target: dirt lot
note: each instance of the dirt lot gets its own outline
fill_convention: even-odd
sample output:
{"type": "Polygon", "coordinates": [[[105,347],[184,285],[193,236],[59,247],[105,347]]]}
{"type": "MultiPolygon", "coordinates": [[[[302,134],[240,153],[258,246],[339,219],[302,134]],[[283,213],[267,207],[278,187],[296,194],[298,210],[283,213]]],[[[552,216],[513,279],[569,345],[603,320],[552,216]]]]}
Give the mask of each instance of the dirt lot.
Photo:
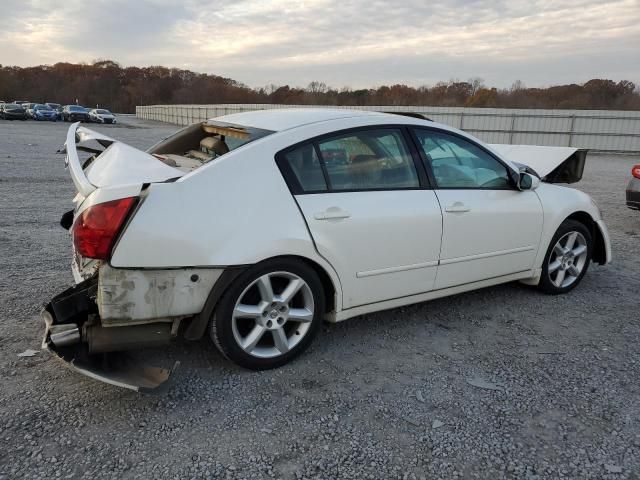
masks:
{"type": "MultiPolygon", "coordinates": [[[[39,349],[42,326],[38,314],[41,303],[71,283],[68,234],[57,225],[60,215],[69,208],[74,188],[63,166],[63,157],[54,153],[63,141],[68,124],[1,121],[0,134],[0,479],[13,478],[576,478],[640,479],[640,214],[624,207],[624,188],[635,157],[590,156],[584,179],[578,186],[594,196],[603,211],[613,239],[614,264],[606,267],[593,266],[579,288],[566,296],[550,297],[517,283],[353,319],[342,324],[326,325],[310,350],[297,361],[279,370],[259,373],[241,370],[223,360],[207,339],[197,343],[178,342],[168,349],[145,352],[146,357],[168,366],[177,359],[183,362],[170,391],[164,396],[142,396],[90,380],[70,371],[44,351],[28,359],[16,355],[28,348],[39,349]]],[[[147,146],[173,131],[175,127],[123,117],[121,125],[96,128],[136,146],[147,146]]]]}

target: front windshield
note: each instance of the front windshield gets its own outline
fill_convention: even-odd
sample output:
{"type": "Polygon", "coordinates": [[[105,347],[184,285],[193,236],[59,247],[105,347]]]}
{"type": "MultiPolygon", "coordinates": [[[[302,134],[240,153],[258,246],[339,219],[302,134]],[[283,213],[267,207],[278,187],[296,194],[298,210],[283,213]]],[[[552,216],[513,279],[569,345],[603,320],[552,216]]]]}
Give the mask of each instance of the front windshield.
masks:
{"type": "Polygon", "coordinates": [[[110,115],[111,113],[110,111],[102,109],[99,109],[95,111],[97,112],[95,113],[99,114],[110,115]]]}
{"type": "Polygon", "coordinates": [[[70,106],[69,109],[71,111],[85,112],[85,108],[78,106],[70,106]]]}
{"type": "Polygon", "coordinates": [[[39,104],[34,107],[35,110],[51,110],[50,106],[39,104]]]}

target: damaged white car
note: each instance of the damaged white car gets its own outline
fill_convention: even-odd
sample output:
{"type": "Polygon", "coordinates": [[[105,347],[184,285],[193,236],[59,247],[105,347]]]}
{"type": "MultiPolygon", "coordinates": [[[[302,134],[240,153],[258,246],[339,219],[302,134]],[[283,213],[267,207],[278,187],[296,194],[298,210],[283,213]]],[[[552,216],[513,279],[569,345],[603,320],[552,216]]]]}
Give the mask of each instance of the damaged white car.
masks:
{"type": "Polygon", "coordinates": [[[153,389],[169,377],[170,371],[104,361],[106,353],[166,344],[177,334],[194,341],[207,334],[226,358],[246,368],[265,369],[280,366],[296,357],[310,344],[324,319],[335,323],[355,316],[517,280],[556,295],[577,287],[591,263],[608,264],[611,256],[609,237],[597,206],[587,194],[553,183],[573,183],[581,179],[587,152],[570,148],[488,145],[463,132],[416,116],[332,109],[293,109],[239,113],[188,126],[144,152],[74,123],[66,140],[67,167],[77,190],[74,208],[60,221],[73,237],[75,286],[53,298],[42,313],[46,322],[45,345],[86,375],[135,390],[153,389]]]}

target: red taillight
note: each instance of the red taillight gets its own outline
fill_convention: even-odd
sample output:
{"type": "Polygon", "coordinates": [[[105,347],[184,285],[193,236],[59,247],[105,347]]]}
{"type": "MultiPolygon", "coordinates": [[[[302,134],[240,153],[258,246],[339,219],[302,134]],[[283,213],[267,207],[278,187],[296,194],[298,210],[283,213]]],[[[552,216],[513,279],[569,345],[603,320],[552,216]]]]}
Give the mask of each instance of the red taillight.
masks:
{"type": "Polygon", "coordinates": [[[76,250],[83,257],[106,260],[110,257],[112,248],[119,233],[123,223],[138,197],[128,197],[94,205],[83,211],[75,221],[73,227],[73,239],[76,250]]]}
{"type": "Polygon", "coordinates": [[[638,165],[633,166],[631,172],[634,177],[640,179],[640,164],[638,165]]]}

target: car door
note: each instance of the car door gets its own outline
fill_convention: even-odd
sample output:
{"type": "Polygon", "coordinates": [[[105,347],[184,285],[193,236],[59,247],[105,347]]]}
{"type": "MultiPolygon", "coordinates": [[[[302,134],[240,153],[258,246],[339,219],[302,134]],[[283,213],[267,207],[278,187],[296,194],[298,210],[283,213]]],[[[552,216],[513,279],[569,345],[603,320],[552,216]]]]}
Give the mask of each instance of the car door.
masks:
{"type": "Polygon", "coordinates": [[[428,188],[426,174],[415,153],[410,152],[407,132],[400,128],[369,127],[326,136],[291,148],[277,155],[279,165],[305,218],[318,252],[331,264],[338,274],[342,285],[344,309],[424,292],[433,289],[436,276],[442,231],[442,218],[438,201],[432,189],[428,188]]]}
{"type": "Polygon", "coordinates": [[[534,260],[539,246],[543,221],[543,209],[535,191],[520,191],[512,184],[507,166],[503,162],[481,146],[462,136],[434,129],[417,128],[413,130],[417,144],[431,178],[443,212],[443,233],[439,268],[434,288],[439,289],[525,271],[532,269],[534,260]]]}

